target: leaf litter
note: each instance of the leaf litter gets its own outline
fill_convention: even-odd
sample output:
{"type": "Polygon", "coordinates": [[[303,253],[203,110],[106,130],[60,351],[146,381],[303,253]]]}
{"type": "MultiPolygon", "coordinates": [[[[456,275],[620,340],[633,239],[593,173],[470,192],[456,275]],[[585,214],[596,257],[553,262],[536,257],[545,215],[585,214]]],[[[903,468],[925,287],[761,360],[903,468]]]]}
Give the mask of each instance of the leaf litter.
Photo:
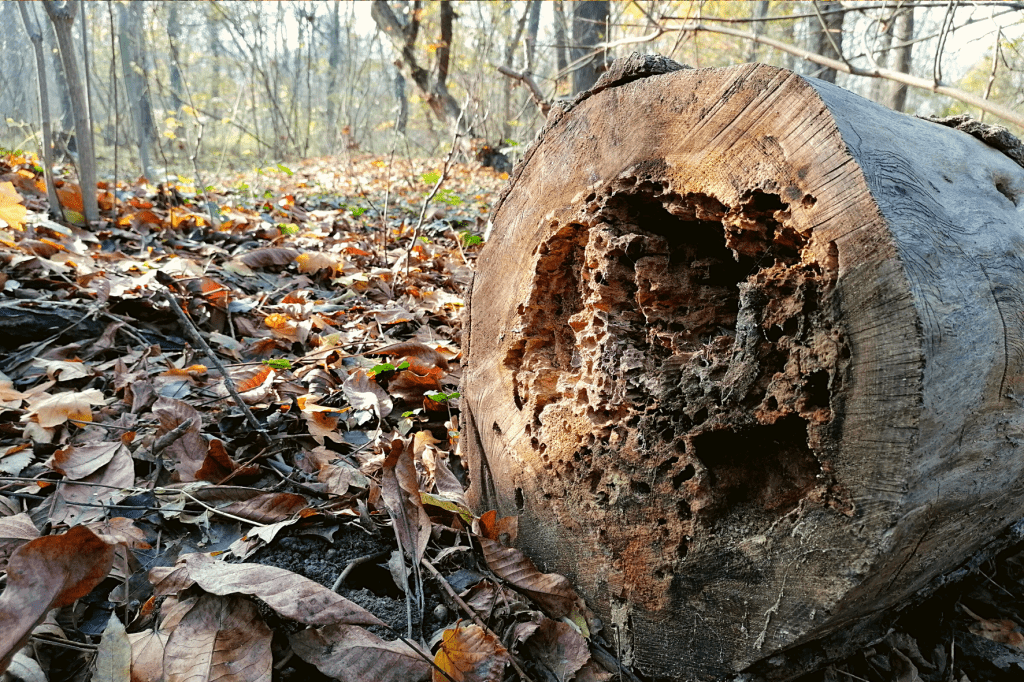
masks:
{"type": "MultiPolygon", "coordinates": [[[[500,545],[514,522],[475,515],[465,504],[459,446],[460,315],[489,205],[507,176],[456,163],[420,225],[423,201],[439,177],[431,162],[362,160],[343,168],[322,160],[284,171],[266,170],[209,192],[220,210],[212,218],[186,185],[120,185],[108,189],[104,226],[87,231],[76,221],[50,221],[39,185],[23,180],[38,170],[32,157],[0,159],[0,263],[0,566],[7,574],[0,602],[0,663],[41,667],[46,679],[124,679],[129,666],[131,680],[335,678],[348,681],[570,679],[591,659],[587,634],[598,626],[565,578],[543,574],[517,551],[500,545]],[[476,610],[463,600],[485,592],[495,598],[476,610]]],[[[61,191],[74,200],[78,188],[66,180],[61,191]]]]}
{"type": "MultiPolygon", "coordinates": [[[[515,548],[516,519],[474,514],[465,504],[459,443],[460,314],[490,205],[506,178],[484,168],[456,164],[419,225],[423,202],[438,179],[438,162],[321,159],[240,176],[206,192],[218,213],[212,217],[186,183],[103,186],[104,227],[83,229],[78,186],[63,180],[64,218],[50,221],[34,157],[0,156],[0,629],[0,670],[25,680],[130,679],[134,682],[187,679],[396,681],[411,680],[588,682],[641,679],[617,657],[628,645],[603,628],[563,576],[544,573],[515,548]]],[[[977,682],[1021,679],[1024,668],[1024,557],[1020,545],[896,617],[887,637],[800,680],[977,682]]]]}

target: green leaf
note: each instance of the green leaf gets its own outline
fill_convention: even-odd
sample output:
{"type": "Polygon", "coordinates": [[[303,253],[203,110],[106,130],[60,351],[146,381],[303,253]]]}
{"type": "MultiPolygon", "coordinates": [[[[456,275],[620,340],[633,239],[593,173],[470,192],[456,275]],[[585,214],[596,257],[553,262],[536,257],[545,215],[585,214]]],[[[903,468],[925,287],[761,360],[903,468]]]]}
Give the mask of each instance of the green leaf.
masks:
{"type": "Polygon", "coordinates": [[[427,184],[432,185],[436,183],[441,178],[441,174],[436,172],[431,171],[426,173],[422,174],[422,180],[427,184]]]}
{"type": "Polygon", "coordinates": [[[351,208],[351,212],[354,217],[359,217],[368,210],[366,207],[355,207],[351,208]]]}
{"type": "Polygon", "coordinates": [[[293,235],[299,233],[299,228],[296,224],[292,223],[279,223],[277,226],[282,235],[293,235]]]}
{"type": "Polygon", "coordinates": [[[464,247],[469,247],[477,245],[483,242],[483,237],[468,230],[459,231],[459,237],[464,247]]]}
{"type": "Polygon", "coordinates": [[[461,394],[456,391],[450,393],[446,393],[441,391],[427,391],[424,395],[432,400],[436,402],[443,403],[456,398],[459,398],[461,394]]]}
{"type": "Polygon", "coordinates": [[[396,368],[399,370],[407,369],[410,365],[408,361],[404,361],[396,368]]]}
{"type": "Polygon", "coordinates": [[[262,364],[266,365],[274,369],[278,369],[289,370],[293,368],[290,360],[281,358],[282,359],[268,359],[262,360],[262,364]]]}
{"type": "Polygon", "coordinates": [[[425,492],[420,492],[420,495],[422,503],[440,508],[457,514],[468,524],[472,524],[474,516],[470,510],[457,502],[440,496],[425,492]]]}
{"type": "Polygon", "coordinates": [[[294,175],[294,172],[289,168],[281,164],[277,164],[276,166],[278,170],[279,170],[285,173],[290,177],[290,176],[294,175]]]}
{"type": "Polygon", "coordinates": [[[371,376],[375,376],[383,372],[393,371],[397,368],[389,362],[385,362],[376,365],[369,370],[368,373],[371,376]]]}

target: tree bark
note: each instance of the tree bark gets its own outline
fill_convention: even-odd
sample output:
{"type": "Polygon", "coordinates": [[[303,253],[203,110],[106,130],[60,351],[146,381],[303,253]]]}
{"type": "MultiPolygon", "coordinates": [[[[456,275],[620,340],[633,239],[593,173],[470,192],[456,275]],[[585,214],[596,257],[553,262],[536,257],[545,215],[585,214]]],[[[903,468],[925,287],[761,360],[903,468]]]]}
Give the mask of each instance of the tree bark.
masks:
{"type": "Polygon", "coordinates": [[[679,71],[643,78],[619,64],[569,109],[556,109],[496,205],[471,294],[463,389],[464,439],[474,505],[519,517],[518,543],[543,569],[567,575],[601,617],[625,660],[650,675],[709,681],[754,668],[768,680],[782,675],[770,662],[787,649],[840,657],[879,632],[888,609],[923,591],[1024,514],[1024,252],[1021,248],[1024,169],[1000,152],[959,131],[902,115],[822,81],[764,65],[679,71]]]}
{"type": "MultiPolygon", "coordinates": [[[[914,5],[902,9],[896,18],[894,30],[897,46],[894,51],[895,70],[907,74],[911,73],[914,27],[914,5]]],[[[891,108],[897,111],[904,111],[906,102],[908,88],[906,84],[898,83],[890,83],[889,97],[886,103],[891,108]]]]}
{"type": "Polygon", "coordinates": [[[603,51],[595,52],[596,47],[607,39],[607,23],[609,15],[609,4],[607,0],[589,0],[573,2],[572,25],[572,45],[570,53],[574,66],[572,80],[574,94],[581,93],[594,85],[600,75],[606,71],[607,67],[603,51]]]}
{"type": "Polygon", "coordinates": [[[46,0],[43,5],[54,28],[68,85],[75,123],[76,139],[79,151],[78,167],[83,203],[83,212],[85,221],[90,224],[98,222],[99,218],[96,190],[96,165],[87,98],[78,69],[71,29],[77,4],[70,0],[59,3],[55,0],[46,0]]]}
{"type": "Polygon", "coordinates": [[[52,140],[47,80],[43,47],[43,36],[33,8],[31,18],[28,13],[25,3],[17,3],[23,25],[32,43],[36,62],[37,88],[39,101],[40,123],[42,137],[41,156],[49,206],[52,217],[61,217],[61,207],[55,189],[52,168],[53,164],[52,153],[52,140]]]}
{"type": "Polygon", "coordinates": [[[141,18],[138,12],[140,8],[138,4],[132,7],[119,6],[119,23],[118,36],[126,98],[129,103],[134,124],[142,174],[153,181],[157,176],[151,164],[149,144],[155,135],[151,106],[144,76],[144,64],[137,40],[141,33],[141,18]]]}
{"type": "MultiPolygon", "coordinates": [[[[811,34],[812,38],[812,50],[818,54],[833,59],[842,59],[843,32],[842,28],[845,15],[841,3],[837,1],[825,2],[814,1],[814,5],[820,13],[820,17],[810,19],[814,28],[811,34]]],[[[825,68],[815,75],[822,80],[831,83],[836,83],[837,70],[829,68],[825,68]]]]}

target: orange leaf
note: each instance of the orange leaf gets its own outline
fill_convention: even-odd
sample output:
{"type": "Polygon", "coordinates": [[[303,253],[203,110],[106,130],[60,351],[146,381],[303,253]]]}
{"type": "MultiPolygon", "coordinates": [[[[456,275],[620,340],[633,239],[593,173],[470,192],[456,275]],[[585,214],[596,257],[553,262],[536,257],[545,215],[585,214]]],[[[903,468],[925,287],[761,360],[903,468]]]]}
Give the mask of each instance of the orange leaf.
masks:
{"type": "Polygon", "coordinates": [[[4,220],[11,227],[18,230],[23,230],[24,220],[27,210],[22,204],[22,198],[11,182],[4,182],[0,184],[0,219],[4,220]]]}
{"type": "MultiPolygon", "coordinates": [[[[458,624],[453,628],[446,629],[442,635],[442,641],[434,660],[435,665],[456,682],[496,682],[501,679],[502,671],[510,658],[508,652],[495,637],[474,624],[462,627],[458,624]]],[[[449,682],[436,668],[433,672],[433,682],[449,682]]]]}
{"type": "Polygon", "coordinates": [[[273,371],[269,366],[264,365],[254,369],[252,375],[240,380],[234,377],[237,383],[237,390],[242,393],[259,388],[273,371]]]}
{"type": "Polygon", "coordinates": [[[61,204],[64,209],[74,211],[79,213],[84,212],[84,205],[80,187],[75,184],[67,183],[62,187],[57,189],[56,191],[61,204]]]}

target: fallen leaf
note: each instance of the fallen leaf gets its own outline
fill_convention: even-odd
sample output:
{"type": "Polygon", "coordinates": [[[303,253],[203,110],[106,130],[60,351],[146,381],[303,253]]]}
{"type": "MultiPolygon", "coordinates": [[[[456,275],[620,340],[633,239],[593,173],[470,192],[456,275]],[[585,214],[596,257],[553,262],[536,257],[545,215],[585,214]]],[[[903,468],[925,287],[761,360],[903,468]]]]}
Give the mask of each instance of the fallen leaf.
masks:
{"type": "Polygon", "coordinates": [[[526,640],[524,651],[534,659],[539,661],[553,673],[559,682],[569,682],[590,658],[589,646],[585,638],[574,628],[566,623],[544,618],[535,632],[526,640]]]}
{"type": "Polygon", "coordinates": [[[423,556],[430,538],[431,524],[429,516],[424,508],[420,494],[418,477],[410,448],[402,439],[395,439],[391,444],[391,451],[383,465],[381,487],[384,501],[391,513],[403,549],[414,565],[418,565],[423,556]]]}
{"type": "Polygon", "coordinates": [[[354,624],[359,625],[384,625],[382,621],[363,608],[315,582],[290,571],[272,566],[245,563],[231,564],[216,560],[205,554],[188,554],[179,559],[179,565],[184,564],[188,577],[206,591],[218,595],[243,594],[257,597],[282,616],[310,625],[354,624]]]}
{"type": "Polygon", "coordinates": [[[178,438],[164,449],[162,455],[171,459],[175,464],[175,470],[179,480],[184,482],[196,480],[196,474],[204,464],[209,446],[201,434],[202,418],[197,410],[183,401],[162,397],[152,406],[152,411],[160,421],[160,428],[156,431],[158,439],[189,419],[193,420],[191,426],[178,438]]]}
{"type": "Polygon", "coordinates": [[[271,631],[262,620],[255,604],[239,596],[218,596],[202,595],[180,621],[166,642],[163,661],[164,679],[168,682],[270,682],[272,675],[271,631]]]}
{"type": "Polygon", "coordinates": [[[271,247],[253,250],[235,259],[248,267],[257,268],[262,268],[270,266],[285,266],[293,262],[299,254],[295,249],[283,247],[271,247]]]}
{"type": "MultiPolygon", "coordinates": [[[[449,628],[444,631],[440,647],[434,659],[434,664],[456,682],[499,682],[505,666],[510,659],[508,652],[495,637],[474,624],[463,626],[457,623],[454,628],[449,628]]],[[[433,672],[433,682],[449,682],[436,668],[433,672]]]]}
{"type": "Polygon", "coordinates": [[[66,392],[44,397],[30,403],[27,417],[36,421],[41,427],[50,428],[63,424],[70,419],[86,422],[92,422],[92,415],[91,406],[104,404],[105,400],[98,389],[89,389],[81,392],[66,392]]]}
{"type": "Polygon", "coordinates": [[[132,651],[124,626],[115,614],[111,613],[107,625],[102,634],[96,653],[96,658],[91,682],[129,682],[131,665],[132,651]]]}
{"type": "Polygon", "coordinates": [[[321,628],[304,630],[292,635],[290,641],[293,650],[299,657],[315,666],[325,675],[346,682],[417,682],[429,679],[432,669],[428,662],[429,656],[413,649],[414,644],[400,641],[390,642],[385,641],[361,627],[349,625],[335,625],[321,628]]]}
{"type": "Polygon", "coordinates": [[[106,577],[112,564],[115,549],[86,528],[78,526],[61,535],[54,535],[37,538],[20,547],[11,557],[7,570],[7,585],[0,599],[0,673],[5,670],[13,655],[28,639],[34,627],[43,620],[50,609],[68,605],[87,594],[106,577]]]}
{"type": "Polygon", "coordinates": [[[528,595],[551,617],[556,619],[570,614],[579,599],[567,578],[558,574],[545,574],[540,572],[529,558],[516,549],[506,547],[494,540],[484,537],[477,538],[482,549],[485,560],[492,572],[512,586],[528,595]]]}
{"type": "Polygon", "coordinates": [[[16,190],[11,182],[2,182],[0,185],[0,218],[4,221],[11,227],[17,230],[23,230],[24,220],[27,213],[27,209],[22,203],[23,200],[21,196],[16,190]]]}

